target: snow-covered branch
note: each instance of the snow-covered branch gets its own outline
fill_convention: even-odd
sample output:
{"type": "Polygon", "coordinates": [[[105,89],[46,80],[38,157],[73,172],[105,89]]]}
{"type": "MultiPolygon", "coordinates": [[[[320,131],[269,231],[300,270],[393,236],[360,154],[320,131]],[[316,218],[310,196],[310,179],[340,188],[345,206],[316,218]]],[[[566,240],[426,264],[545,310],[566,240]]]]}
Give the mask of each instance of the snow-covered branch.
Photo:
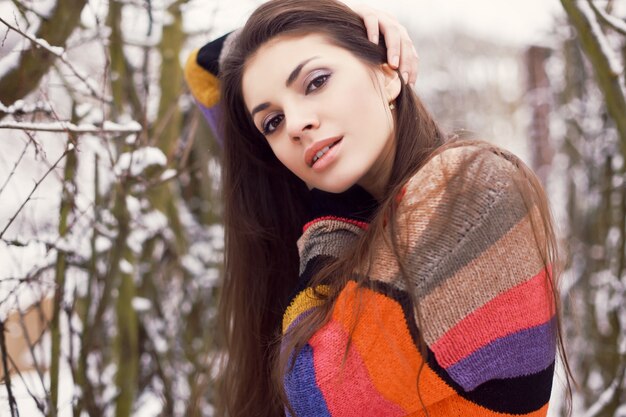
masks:
{"type": "Polygon", "coordinates": [[[593,66],[598,85],[606,100],[608,112],[615,123],[620,136],[621,153],[626,154],[626,93],[622,84],[624,68],[616,57],[605,35],[602,30],[594,12],[586,1],[568,0],[560,0],[571,23],[577,30],[583,51],[593,66]]]}
{"type": "Polygon", "coordinates": [[[68,67],[77,78],[83,82],[93,96],[99,100],[109,103],[112,101],[112,98],[99,92],[96,83],[74,66],[67,58],[64,48],[56,46],[52,46],[44,39],[34,37],[8,22],[1,17],[0,18],[0,22],[7,26],[9,28],[32,42],[36,47],[44,49],[56,57],[68,67]]]}
{"type": "Polygon", "coordinates": [[[623,21],[609,14],[597,7],[593,0],[588,0],[589,5],[593,10],[597,17],[604,23],[609,26],[616,31],[626,36],[626,22],[623,21]]]}
{"type": "Polygon", "coordinates": [[[35,113],[39,113],[39,112],[51,114],[52,112],[52,108],[50,104],[45,102],[40,101],[33,104],[24,102],[23,100],[18,100],[13,104],[7,107],[0,101],[0,112],[7,114],[15,115],[19,115],[35,113]]]}
{"type": "Polygon", "coordinates": [[[57,121],[55,122],[38,123],[22,122],[0,122],[0,129],[12,129],[32,131],[63,132],[82,134],[92,133],[93,134],[128,134],[141,132],[142,128],[138,122],[134,121],[122,124],[106,121],[100,126],[92,124],[81,124],[77,125],[66,121],[57,121]]]}
{"type": "Polygon", "coordinates": [[[584,415],[584,417],[598,417],[610,404],[616,400],[616,396],[620,395],[623,384],[623,378],[624,380],[626,366],[624,362],[622,361],[615,378],[612,382],[598,398],[596,402],[590,407],[584,415]]]}
{"type": "Polygon", "coordinates": [[[605,56],[612,74],[617,77],[622,73],[624,69],[610,45],[596,18],[596,17],[592,10],[588,5],[590,3],[580,2],[579,9],[586,19],[588,23],[591,34],[598,44],[603,55],[605,56]]]}

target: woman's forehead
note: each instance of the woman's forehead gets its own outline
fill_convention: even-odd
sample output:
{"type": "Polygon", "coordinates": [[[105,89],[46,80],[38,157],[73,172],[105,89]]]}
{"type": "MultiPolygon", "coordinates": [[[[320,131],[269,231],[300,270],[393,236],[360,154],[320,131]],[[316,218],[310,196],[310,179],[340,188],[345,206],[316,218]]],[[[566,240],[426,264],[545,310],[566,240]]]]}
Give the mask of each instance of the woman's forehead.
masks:
{"type": "Polygon", "coordinates": [[[314,53],[319,50],[328,52],[334,49],[340,49],[329,41],[326,35],[314,33],[316,34],[296,35],[280,35],[271,39],[260,46],[246,61],[244,67],[244,76],[252,68],[259,67],[258,63],[270,64],[270,67],[276,72],[283,66],[290,62],[298,59],[307,54],[314,53]]]}
{"type": "Polygon", "coordinates": [[[246,103],[254,96],[263,91],[286,87],[291,74],[298,66],[320,58],[345,57],[351,55],[348,51],[331,43],[324,34],[309,34],[307,35],[284,35],[276,37],[265,43],[247,60],[244,66],[242,81],[242,89],[246,103]]]}

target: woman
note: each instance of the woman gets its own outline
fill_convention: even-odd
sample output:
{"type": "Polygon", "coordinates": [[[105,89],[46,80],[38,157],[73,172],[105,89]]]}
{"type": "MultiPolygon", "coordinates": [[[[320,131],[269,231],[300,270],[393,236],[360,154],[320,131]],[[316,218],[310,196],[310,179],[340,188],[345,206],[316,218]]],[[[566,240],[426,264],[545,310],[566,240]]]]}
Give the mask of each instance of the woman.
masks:
{"type": "Polygon", "coordinates": [[[275,415],[314,416],[466,416],[547,415],[557,346],[561,347],[556,292],[558,268],[554,234],[545,194],[532,172],[512,154],[482,142],[448,141],[415,94],[386,62],[385,40],[372,44],[358,15],[334,0],[275,0],[258,7],[240,32],[220,68],[221,97],[224,114],[224,184],[226,240],[225,278],[220,307],[228,356],[221,380],[221,412],[232,416],[275,415]]]}

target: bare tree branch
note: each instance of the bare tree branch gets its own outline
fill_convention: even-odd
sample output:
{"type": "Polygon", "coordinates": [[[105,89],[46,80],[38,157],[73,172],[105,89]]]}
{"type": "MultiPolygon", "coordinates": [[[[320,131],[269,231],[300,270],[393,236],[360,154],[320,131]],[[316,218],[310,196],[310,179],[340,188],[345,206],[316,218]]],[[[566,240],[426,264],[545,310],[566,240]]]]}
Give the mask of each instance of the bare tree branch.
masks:
{"type": "Polygon", "coordinates": [[[4,371],[5,383],[8,394],[8,398],[12,417],[18,417],[19,413],[16,401],[12,391],[10,372],[7,362],[7,350],[5,338],[5,326],[3,321],[0,321],[0,347],[2,358],[2,362],[4,371]]]}
{"type": "Polygon", "coordinates": [[[28,148],[31,142],[27,142],[25,146],[13,167],[7,178],[0,188],[0,195],[2,194],[13,175],[14,175],[18,165],[19,165],[28,148]]]}
{"type": "Polygon", "coordinates": [[[84,134],[88,133],[95,134],[124,134],[139,133],[142,129],[140,125],[135,122],[131,122],[124,125],[107,121],[100,126],[92,124],[81,124],[77,125],[66,121],[56,121],[58,122],[40,123],[14,122],[0,122],[0,129],[12,129],[34,131],[61,132],[84,134]]]}
{"type": "Polygon", "coordinates": [[[62,47],[52,46],[46,41],[42,39],[36,38],[21,30],[17,27],[12,25],[0,17],[0,21],[12,30],[26,38],[38,47],[47,51],[52,55],[64,63],[72,72],[88,89],[93,96],[98,99],[105,102],[110,102],[111,98],[100,93],[94,85],[93,81],[75,67],[67,58],[65,51],[62,47]]]}

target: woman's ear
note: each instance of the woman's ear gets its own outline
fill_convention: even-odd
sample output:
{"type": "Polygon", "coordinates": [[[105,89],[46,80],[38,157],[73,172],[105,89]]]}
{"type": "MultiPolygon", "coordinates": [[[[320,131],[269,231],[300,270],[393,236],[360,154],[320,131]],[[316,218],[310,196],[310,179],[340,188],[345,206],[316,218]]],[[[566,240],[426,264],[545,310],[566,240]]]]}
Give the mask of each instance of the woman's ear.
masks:
{"type": "Polygon", "coordinates": [[[384,80],[384,89],[386,96],[387,101],[390,102],[394,101],[400,93],[402,85],[402,80],[397,70],[396,70],[391,67],[386,63],[381,64],[381,68],[384,80]]]}

